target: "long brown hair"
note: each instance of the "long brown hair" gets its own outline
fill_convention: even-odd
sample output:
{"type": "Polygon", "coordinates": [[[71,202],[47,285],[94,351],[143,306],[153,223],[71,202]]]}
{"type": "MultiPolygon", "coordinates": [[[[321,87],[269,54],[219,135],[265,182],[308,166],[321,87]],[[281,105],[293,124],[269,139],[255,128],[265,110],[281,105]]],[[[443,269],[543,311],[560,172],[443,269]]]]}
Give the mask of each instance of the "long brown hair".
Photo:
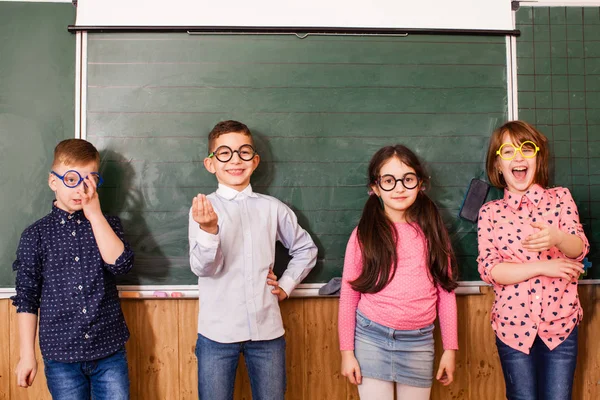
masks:
{"type": "MultiPolygon", "coordinates": [[[[397,268],[397,243],[400,239],[393,223],[387,216],[377,195],[372,192],[365,205],[358,226],[358,240],[361,248],[363,262],[361,274],[350,283],[354,290],[364,293],[376,293],[385,288],[395,275],[397,268]]],[[[427,261],[429,273],[434,283],[447,291],[451,291],[457,287],[457,264],[449,236],[437,207],[424,191],[417,188],[419,192],[415,201],[405,212],[407,222],[416,222],[422,230],[427,243],[427,261]]],[[[389,160],[395,157],[409,167],[413,168],[420,181],[420,187],[427,187],[430,178],[416,155],[404,145],[385,146],[375,153],[370,162],[368,170],[369,188],[377,184],[382,166],[389,160]]]]}

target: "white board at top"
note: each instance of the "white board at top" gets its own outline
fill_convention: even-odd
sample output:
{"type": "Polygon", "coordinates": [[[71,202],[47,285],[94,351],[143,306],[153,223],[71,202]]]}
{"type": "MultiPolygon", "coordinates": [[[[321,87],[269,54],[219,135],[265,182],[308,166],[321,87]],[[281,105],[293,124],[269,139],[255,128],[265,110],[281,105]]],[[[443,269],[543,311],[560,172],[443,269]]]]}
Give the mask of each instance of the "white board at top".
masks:
{"type": "Polygon", "coordinates": [[[360,28],[456,29],[479,30],[513,30],[510,0],[372,0],[368,1],[346,0],[220,0],[79,0],[78,5],[76,26],[99,27],[103,26],[156,27],[199,26],[208,27],[291,27],[360,28]]]}

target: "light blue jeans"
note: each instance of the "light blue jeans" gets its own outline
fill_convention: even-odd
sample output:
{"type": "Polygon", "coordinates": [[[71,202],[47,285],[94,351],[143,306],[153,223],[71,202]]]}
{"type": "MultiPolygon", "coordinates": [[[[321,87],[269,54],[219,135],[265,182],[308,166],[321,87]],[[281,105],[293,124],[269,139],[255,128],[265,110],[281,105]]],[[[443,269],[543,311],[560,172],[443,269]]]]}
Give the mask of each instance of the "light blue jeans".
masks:
{"type": "Polygon", "coordinates": [[[235,377],[240,353],[243,354],[249,375],[253,400],[283,400],[286,388],[285,345],[285,337],[264,341],[249,341],[230,343],[218,343],[198,334],[195,354],[198,360],[198,386],[199,400],[229,400],[233,399],[235,377]]]}
{"type": "Polygon", "coordinates": [[[496,343],[505,379],[507,400],[571,400],[574,375],[577,361],[578,343],[578,326],[568,336],[558,347],[551,351],[537,335],[529,355],[505,345],[500,339],[496,338],[496,343]]]}
{"type": "Polygon", "coordinates": [[[54,400],[107,400],[129,400],[129,379],[126,352],[124,348],[109,356],[98,360],[91,361],[68,363],[44,359],[45,373],[49,390],[54,400]]]}

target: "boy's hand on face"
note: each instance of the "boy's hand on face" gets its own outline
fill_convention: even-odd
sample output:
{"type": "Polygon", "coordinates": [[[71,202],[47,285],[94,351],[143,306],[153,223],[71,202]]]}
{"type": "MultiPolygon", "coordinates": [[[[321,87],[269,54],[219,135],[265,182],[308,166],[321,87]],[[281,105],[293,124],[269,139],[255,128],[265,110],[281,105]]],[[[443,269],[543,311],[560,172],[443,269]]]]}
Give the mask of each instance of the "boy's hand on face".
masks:
{"type": "Polygon", "coordinates": [[[280,289],[279,284],[277,280],[278,279],[276,275],[274,273],[272,269],[269,269],[269,272],[267,276],[267,284],[274,287],[271,292],[276,295],[277,295],[279,301],[281,301],[285,300],[288,296],[286,292],[281,288],[280,289]]]}
{"type": "Polygon", "coordinates": [[[199,194],[193,199],[192,206],[192,215],[194,220],[199,224],[201,229],[211,234],[218,234],[218,217],[213,208],[212,205],[205,195],[199,194]]]}
{"type": "Polygon", "coordinates": [[[87,219],[91,221],[99,216],[102,216],[102,213],[100,205],[99,198],[97,191],[96,183],[87,176],[84,180],[82,184],[77,188],[77,193],[80,197],[83,208],[84,213],[87,219]]]}
{"type": "Polygon", "coordinates": [[[34,355],[30,357],[21,357],[17,366],[15,370],[17,381],[17,385],[20,387],[26,388],[32,385],[37,373],[37,361],[34,355]]]}

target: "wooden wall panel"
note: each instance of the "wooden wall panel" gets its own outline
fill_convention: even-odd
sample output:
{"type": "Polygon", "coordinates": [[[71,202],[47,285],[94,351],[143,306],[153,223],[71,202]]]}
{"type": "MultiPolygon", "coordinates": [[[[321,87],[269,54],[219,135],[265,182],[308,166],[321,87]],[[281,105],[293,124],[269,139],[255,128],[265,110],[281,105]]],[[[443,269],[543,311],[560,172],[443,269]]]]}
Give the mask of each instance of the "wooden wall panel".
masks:
{"type": "Polygon", "coordinates": [[[600,299],[600,286],[596,285],[579,286],[579,294],[584,313],[583,321],[579,326],[579,337],[578,360],[575,375],[573,399],[592,400],[600,399],[600,314],[600,305],[597,300],[600,299]]]}
{"type": "MultiPolygon", "coordinates": [[[[338,298],[329,298],[323,299],[313,298],[304,300],[305,324],[305,359],[307,363],[306,399],[319,399],[323,398],[334,399],[345,399],[347,395],[347,379],[340,374],[341,357],[340,353],[337,327],[338,309],[338,298]]],[[[290,342],[290,346],[295,345],[290,342]]]]}
{"type": "MultiPolygon", "coordinates": [[[[463,335],[459,327],[459,351],[456,354],[456,368],[454,374],[454,382],[448,386],[444,386],[435,379],[439,365],[440,359],[443,353],[443,346],[441,338],[441,331],[436,320],[435,341],[435,352],[434,375],[434,381],[432,389],[432,398],[449,398],[457,400],[462,400],[469,399],[468,387],[468,357],[469,351],[466,339],[466,335],[463,335]]],[[[461,326],[461,319],[468,313],[468,298],[460,295],[457,299],[457,305],[459,320],[458,325],[461,326]]]]}
{"type": "Polygon", "coordinates": [[[197,336],[197,320],[199,305],[197,299],[191,299],[187,300],[179,300],[179,313],[178,317],[179,323],[179,382],[180,400],[198,400],[197,379],[197,361],[195,355],[195,351],[197,336]]]}
{"type": "Polygon", "coordinates": [[[288,299],[280,304],[285,331],[286,347],[286,360],[287,382],[286,400],[302,400],[306,398],[306,372],[305,345],[306,341],[305,332],[305,326],[304,301],[297,301],[294,299],[288,299]]]}
{"type": "MultiPolygon", "coordinates": [[[[196,299],[166,300],[146,300],[124,299],[121,304],[132,335],[127,347],[130,370],[132,399],[154,400],[167,399],[197,399],[197,367],[194,349],[196,340],[198,303],[196,299]]],[[[337,333],[337,298],[294,298],[281,303],[287,343],[286,357],[288,386],[286,400],[319,399],[344,400],[359,399],[356,387],[339,374],[340,358],[337,333]]],[[[461,296],[457,298],[459,314],[459,349],[454,383],[447,388],[435,383],[432,392],[432,400],[497,400],[504,399],[504,382],[489,318],[493,295],[491,288],[483,288],[484,294],[477,296],[461,296]]],[[[600,334],[600,286],[580,286],[580,296],[584,311],[584,320],[580,326],[579,341],[579,355],[573,399],[594,400],[600,398],[600,342],[597,338],[600,334]]],[[[9,300],[0,300],[0,320],[9,322],[0,326],[0,399],[50,399],[43,372],[43,363],[37,347],[39,367],[38,375],[33,386],[27,389],[17,388],[13,372],[19,357],[16,314],[9,300]]],[[[245,365],[241,357],[235,396],[236,400],[251,400],[251,393],[245,365]]],[[[436,330],[436,369],[442,352],[439,330],[436,330]]]]}
{"type": "Polygon", "coordinates": [[[495,342],[495,336],[490,323],[490,312],[494,297],[493,290],[487,287],[482,289],[485,295],[467,297],[468,309],[465,315],[459,315],[459,333],[465,335],[467,341],[465,350],[468,354],[469,362],[467,383],[470,393],[468,399],[505,400],[504,380],[495,342]]]}
{"type": "MultiPolygon", "coordinates": [[[[10,394],[9,398],[12,400],[50,400],[51,396],[47,388],[44,372],[43,361],[37,340],[35,345],[36,351],[36,357],[38,365],[38,369],[36,377],[32,386],[28,388],[21,388],[17,386],[15,377],[13,372],[17,365],[20,357],[19,352],[19,347],[17,317],[16,309],[10,304],[9,313],[10,337],[10,352],[9,356],[10,364],[10,387],[9,385],[10,394]]],[[[10,300],[1,300],[4,302],[10,302],[10,300]]]]}
{"type": "Polygon", "coordinates": [[[8,323],[10,319],[9,311],[9,307],[12,307],[9,301],[4,301],[0,300],[0,400],[8,400],[10,392],[9,393],[10,381],[14,379],[14,370],[11,370],[10,357],[10,324],[8,323]]]}
{"type": "Polygon", "coordinates": [[[178,300],[138,300],[137,318],[139,330],[135,336],[140,340],[142,353],[139,358],[131,360],[137,362],[138,374],[137,378],[139,394],[139,399],[179,400],[179,355],[178,300]]]}
{"type": "Polygon", "coordinates": [[[138,309],[140,308],[141,300],[123,299],[121,301],[121,305],[130,334],[130,338],[126,344],[130,383],[130,393],[131,399],[136,400],[141,399],[140,394],[140,373],[138,360],[142,357],[142,353],[143,345],[138,334],[142,328],[139,323],[137,317],[138,309]]]}

